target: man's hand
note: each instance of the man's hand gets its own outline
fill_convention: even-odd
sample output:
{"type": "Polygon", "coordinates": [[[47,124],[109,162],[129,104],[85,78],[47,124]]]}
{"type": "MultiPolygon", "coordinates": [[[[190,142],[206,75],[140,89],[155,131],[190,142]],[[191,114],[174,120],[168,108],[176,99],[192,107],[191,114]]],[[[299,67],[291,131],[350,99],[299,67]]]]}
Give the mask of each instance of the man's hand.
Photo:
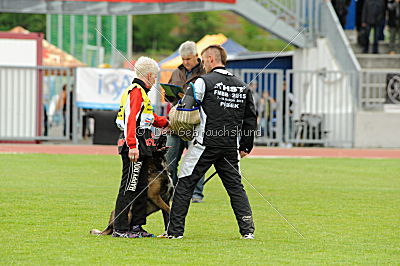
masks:
{"type": "Polygon", "coordinates": [[[134,149],[129,149],[129,153],[128,155],[130,160],[134,162],[137,162],[139,158],[139,152],[138,148],[132,148],[134,149]]]}
{"type": "Polygon", "coordinates": [[[245,157],[249,154],[244,151],[240,151],[240,154],[241,158],[245,157]]]}

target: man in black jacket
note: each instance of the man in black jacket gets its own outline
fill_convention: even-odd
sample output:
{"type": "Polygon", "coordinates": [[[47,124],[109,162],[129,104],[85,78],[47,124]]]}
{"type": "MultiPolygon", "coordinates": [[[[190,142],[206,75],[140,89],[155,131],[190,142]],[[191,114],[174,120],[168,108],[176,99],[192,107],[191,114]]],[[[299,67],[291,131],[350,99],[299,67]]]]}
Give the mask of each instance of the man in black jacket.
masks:
{"type": "Polygon", "coordinates": [[[373,53],[378,54],[378,41],[379,37],[380,29],[384,21],[386,6],[385,0],[366,0],[363,7],[362,20],[362,27],[366,27],[367,33],[368,38],[363,50],[364,53],[368,53],[369,47],[369,37],[372,27],[374,32],[373,53]]]}
{"type": "Polygon", "coordinates": [[[203,64],[207,74],[201,76],[194,84],[196,97],[200,103],[200,111],[201,123],[196,127],[194,144],[189,149],[183,160],[177,185],[174,194],[169,224],[167,232],[169,238],[183,238],[185,219],[190,203],[190,199],[196,183],[213,164],[223,184],[229,195],[238,224],[240,233],[244,239],[254,239],[254,226],[251,208],[245,191],[241,182],[241,176],[239,172],[239,158],[247,155],[253,149],[254,135],[257,124],[257,119],[252,94],[245,84],[225,69],[227,55],[225,50],[220,45],[212,45],[203,50],[202,55],[203,64]]]}
{"type": "Polygon", "coordinates": [[[346,22],[346,18],[348,13],[348,9],[351,2],[350,0],[333,0],[331,1],[337,15],[342,26],[342,28],[345,28],[346,22]]]}
{"type": "Polygon", "coordinates": [[[364,3],[365,0],[356,0],[356,29],[358,32],[358,34],[361,30],[362,26],[362,15],[364,3]]]}

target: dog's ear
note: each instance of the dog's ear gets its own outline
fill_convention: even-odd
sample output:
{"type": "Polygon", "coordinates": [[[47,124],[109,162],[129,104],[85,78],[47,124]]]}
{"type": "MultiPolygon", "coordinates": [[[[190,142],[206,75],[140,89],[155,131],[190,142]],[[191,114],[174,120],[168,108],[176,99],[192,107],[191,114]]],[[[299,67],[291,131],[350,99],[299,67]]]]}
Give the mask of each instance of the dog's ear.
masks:
{"type": "Polygon", "coordinates": [[[167,136],[164,134],[160,135],[156,140],[156,149],[158,150],[166,146],[167,140],[167,136]]]}

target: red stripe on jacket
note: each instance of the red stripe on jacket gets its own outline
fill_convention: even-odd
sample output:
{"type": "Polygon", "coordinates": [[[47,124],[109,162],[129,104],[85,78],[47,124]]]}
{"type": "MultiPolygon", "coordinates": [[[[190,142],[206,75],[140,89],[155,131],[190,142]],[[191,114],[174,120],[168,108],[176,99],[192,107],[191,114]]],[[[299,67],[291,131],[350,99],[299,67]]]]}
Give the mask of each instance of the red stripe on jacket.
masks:
{"type": "MultiPolygon", "coordinates": [[[[127,126],[126,124],[127,130],[126,143],[130,149],[137,148],[137,140],[136,135],[137,121],[141,121],[140,117],[137,116],[140,114],[142,107],[143,99],[141,90],[138,88],[134,88],[129,94],[130,113],[127,122],[127,126]]],[[[167,118],[163,116],[159,116],[154,113],[153,112],[154,118],[153,126],[161,128],[168,126],[168,122],[167,118]]]]}
{"type": "Polygon", "coordinates": [[[137,117],[138,115],[141,111],[143,100],[141,92],[142,91],[138,88],[134,88],[129,94],[130,113],[127,119],[127,133],[126,140],[127,144],[130,149],[138,147],[137,146],[136,132],[137,124],[137,117]]]}

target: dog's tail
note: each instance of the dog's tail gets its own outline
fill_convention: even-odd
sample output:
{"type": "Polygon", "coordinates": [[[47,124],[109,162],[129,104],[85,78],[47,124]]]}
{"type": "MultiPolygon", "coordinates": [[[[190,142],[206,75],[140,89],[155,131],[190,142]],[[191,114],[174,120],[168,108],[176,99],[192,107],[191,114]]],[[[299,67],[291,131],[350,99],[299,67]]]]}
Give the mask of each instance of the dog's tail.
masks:
{"type": "Polygon", "coordinates": [[[92,229],[91,231],[90,229],[90,234],[95,235],[102,235],[102,231],[101,231],[97,229],[92,229]]]}
{"type": "Polygon", "coordinates": [[[103,231],[97,230],[99,229],[94,229],[90,230],[90,234],[95,235],[108,235],[112,234],[112,228],[111,231],[108,227],[107,229],[103,231]]]}
{"type": "MultiPolygon", "coordinates": [[[[107,228],[105,230],[101,231],[97,229],[92,229],[90,232],[90,234],[95,235],[111,235],[113,231],[113,225],[115,218],[115,211],[113,210],[110,215],[110,217],[107,228]]],[[[130,222],[131,218],[128,213],[128,218],[130,222]]]]}

